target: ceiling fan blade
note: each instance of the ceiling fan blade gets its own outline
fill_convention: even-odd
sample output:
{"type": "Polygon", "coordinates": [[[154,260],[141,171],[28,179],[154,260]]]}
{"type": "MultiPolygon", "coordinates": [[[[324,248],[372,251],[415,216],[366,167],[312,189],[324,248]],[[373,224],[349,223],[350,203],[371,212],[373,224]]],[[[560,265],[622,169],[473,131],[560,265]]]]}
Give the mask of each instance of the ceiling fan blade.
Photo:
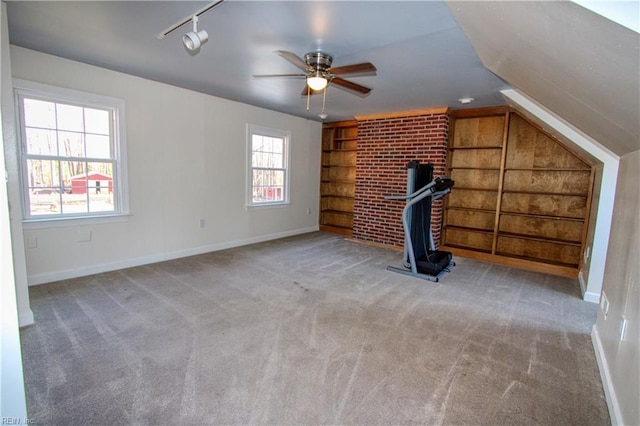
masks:
{"type": "Polygon", "coordinates": [[[277,53],[282,57],[304,71],[308,71],[309,67],[305,61],[294,53],[289,51],[282,50],[278,50],[277,53]]]}
{"type": "Polygon", "coordinates": [[[280,78],[305,78],[307,74],[264,74],[262,75],[252,75],[252,77],[257,78],[269,78],[273,77],[280,78]]]}
{"type": "Polygon", "coordinates": [[[335,75],[357,74],[361,76],[368,75],[375,75],[377,70],[375,66],[369,62],[365,62],[363,63],[355,64],[332,68],[329,69],[329,72],[335,75]]]}
{"type": "Polygon", "coordinates": [[[372,89],[366,87],[338,77],[334,77],[331,81],[331,83],[345,90],[355,94],[359,96],[364,97],[370,93],[372,89]]]}

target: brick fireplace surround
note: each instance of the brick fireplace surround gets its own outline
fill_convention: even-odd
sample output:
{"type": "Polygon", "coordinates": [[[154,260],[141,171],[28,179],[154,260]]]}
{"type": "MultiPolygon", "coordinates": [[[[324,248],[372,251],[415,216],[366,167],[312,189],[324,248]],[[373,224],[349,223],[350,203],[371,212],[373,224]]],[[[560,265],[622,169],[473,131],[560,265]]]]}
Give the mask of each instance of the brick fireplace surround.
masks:
{"type": "MultiPolygon", "coordinates": [[[[359,240],[401,247],[404,241],[401,216],[405,202],[385,200],[384,195],[406,194],[406,164],[412,160],[418,160],[422,163],[432,163],[434,167],[434,177],[445,175],[446,156],[449,122],[448,109],[437,109],[397,114],[393,116],[367,116],[355,117],[358,121],[358,149],[356,163],[356,181],[354,207],[353,237],[359,240]]],[[[432,228],[436,246],[439,240],[443,213],[442,200],[437,200],[432,207],[432,228]]]]}

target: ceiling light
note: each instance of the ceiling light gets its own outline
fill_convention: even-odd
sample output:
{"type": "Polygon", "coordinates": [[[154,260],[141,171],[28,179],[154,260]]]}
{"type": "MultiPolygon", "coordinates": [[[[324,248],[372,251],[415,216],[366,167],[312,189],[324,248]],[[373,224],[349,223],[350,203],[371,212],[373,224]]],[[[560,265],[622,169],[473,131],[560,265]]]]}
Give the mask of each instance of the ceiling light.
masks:
{"type": "Polygon", "coordinates": [[[463,104],[468,104],[474,101],[474,98],[470,97],[464,97],[459,99],[459,102],[463,104]]]}
{"type": "Polygon", "coordinates": [[[309,88],[315,91],[319,91],[324,89],[328,83],[327,79],[319,71],[308,77],[306,81],[309,88]]]}
{"type": "Polygon", "coordinates": [[[226,0],[217,0],[196,11],[196,12],[177,22],[166,29],[160,33],[156,35],[156,39],[160,40],[171,34],[177,30],[184,25],[191,21],[193,16],[200,16],[211,10],[224,2],[226,0]]]}
{"type": "Polygon", "coordinates": [[[194,15],[192,19],[193,23],[193,31],[186,33],[183,37],[183,42],[186,49],[191,52],[197,52],[201,45],[208,41],[208,33],[204,30],[198,31],[197,28],[198,16],[194,15]]]}

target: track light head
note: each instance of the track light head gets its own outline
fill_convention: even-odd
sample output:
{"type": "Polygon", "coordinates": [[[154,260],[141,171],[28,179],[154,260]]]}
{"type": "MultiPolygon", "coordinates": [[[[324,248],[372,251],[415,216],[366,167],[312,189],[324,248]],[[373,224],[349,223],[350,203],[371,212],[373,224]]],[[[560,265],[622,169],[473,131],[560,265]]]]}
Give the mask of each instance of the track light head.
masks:
{"type": "Polygon", "coordinates": [[[189,52],[193,52],[197,53],[198,49],[205,43],[208,41],[208,33],[204,30],[198,31],[197,26],[198,16],[194,15],[192,19],[193,25],[193,31],[186,33],[183,37],[183,43],[185,47],[189,52]]]}
{"type": "Polygon", "coordinates": [[[206,43],[208,40],[208,33],[204,30],[197,32],[190,32],[186,33],[183,37],[183,41],[185,48],[189,51],[196,51],[200,48],[202,44],[206,43]]]}

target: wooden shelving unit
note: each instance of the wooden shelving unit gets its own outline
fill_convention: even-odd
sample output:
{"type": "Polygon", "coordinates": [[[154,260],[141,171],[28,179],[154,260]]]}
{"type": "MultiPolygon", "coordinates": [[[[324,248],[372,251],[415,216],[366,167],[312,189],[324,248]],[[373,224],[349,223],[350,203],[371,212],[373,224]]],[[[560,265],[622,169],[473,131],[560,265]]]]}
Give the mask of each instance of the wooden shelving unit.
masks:
{"type": "Polygon", "coordinates": [[[505,116],[503,114],[486,117],[472,117],[455,121],[448,152],[448,174],[455,182],[454,190],[446,197],[445,222],[442,238],[443,245],[453,247],[463,247],[481,253],[492,253],[492,247],[500,180],[503,151],[505,116]]]}
{"type": "Polygon", "coordinates": [[[357,121],[344,121],[342,122],[328,123],[323,126],[322,145],[321,189],[320,226],[322,230],[344,234],[351,235],[353,228],[353,212],[355,189],[355,179],[357,144],[357,121]]]}
{"type": "Polygon", "coordinates": [[[571,152],[558,142],[514,112],[488,110],[485,115],[479,114],[454,116],[448,152],[448,171],[456,183],[446,202],[442,246],[460,254],[494,262],[575,277],[582,262],[595,169],[588,163],[571,152]]]}

